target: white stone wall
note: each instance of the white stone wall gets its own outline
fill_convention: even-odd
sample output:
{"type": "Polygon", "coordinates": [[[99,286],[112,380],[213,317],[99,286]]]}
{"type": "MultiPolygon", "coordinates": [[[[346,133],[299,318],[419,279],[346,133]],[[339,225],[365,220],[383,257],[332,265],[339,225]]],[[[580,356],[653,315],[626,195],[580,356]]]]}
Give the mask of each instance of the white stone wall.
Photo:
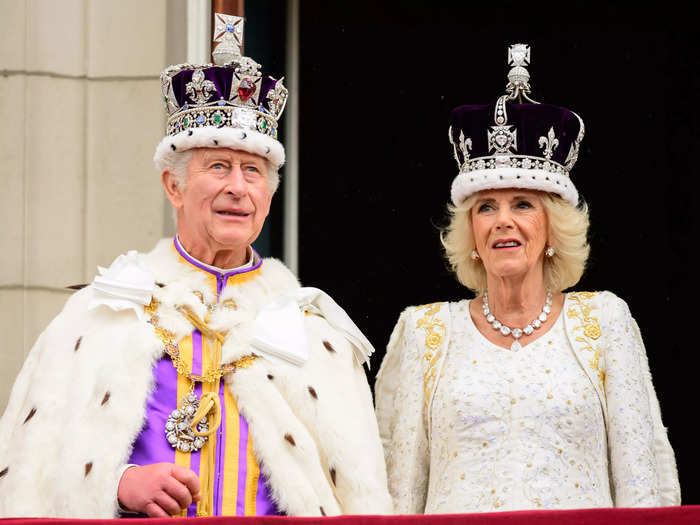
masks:
{"type": "Polygon", "coordinates": [[[119,254],[131,249],[146,251],[170,228],[159,179],[152,162],[153,150],[163,134],[164,112],[161,100],[159,74],[166,65],[167,0],[0,0],[0,235],[0,414],[4,409],[15,376],[37,336],[62,307],[70,293],[65,286],[92,281],[97,265],[107,266],[119,254]]]}

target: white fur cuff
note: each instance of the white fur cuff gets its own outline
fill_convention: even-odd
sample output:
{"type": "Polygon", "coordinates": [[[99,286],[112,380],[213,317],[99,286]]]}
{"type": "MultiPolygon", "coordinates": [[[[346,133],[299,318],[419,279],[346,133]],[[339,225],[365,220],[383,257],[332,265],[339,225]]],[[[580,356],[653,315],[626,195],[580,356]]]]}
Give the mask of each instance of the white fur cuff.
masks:
{"type": "Polygon", "coordinates": [[[244,128],[238,128],[205,126],[184,131],[172,136],[165,136],[157,147],[154,157],[154,163],[160,173],[165,167],[173,164],[171,156],[190,149],[203,147],[216,148],[227,148],[246,151],[260,156],[271,162],[278,169],[284,164],[285,158],[284,148],[280,142],[270,136],[244,128]]]}
{"type": "Polygon", "coordinates": [[[451,198],[454,205],[458,206],[468,197],[480,191],[490,189],[521,188],[548,192],[557,194],[574,206],[577,206],[579,198],[578,192],[568,176],[543,170],[505,167],[501,168],[477,170],[460,173],[453,181],[451,191],[451,198]]]}

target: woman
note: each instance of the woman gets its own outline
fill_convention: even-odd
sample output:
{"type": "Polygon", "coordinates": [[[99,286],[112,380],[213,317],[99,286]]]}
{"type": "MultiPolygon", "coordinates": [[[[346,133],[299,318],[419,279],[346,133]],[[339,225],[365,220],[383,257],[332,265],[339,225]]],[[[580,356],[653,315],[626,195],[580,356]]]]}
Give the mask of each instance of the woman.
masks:
{"type": "Polygon", "coordinates": [[[450,134],[460,171],[452,186],[451,222],[442,238],[448,259],[460,282],[478,295],[475,299],[407,308],[395,327],[376,384],[377,413],[387,461],[390,488],[397,513],[453,513],[509,510],[625,506],[659,506],[680,504],[675,459],[663,426],[639,330],[624,301],[609,292],[561,292],[579,281],[588,255],[588,212],[569,177],[584,132],[583,121],[570,110],[530,101],[527,69],[530,48],[518,44],[509,51],[511,69],[507,94],[486,106],[464,106],[454,109],[450,134]],[[514,103],[524,96],[530,103],[514,103]]]}

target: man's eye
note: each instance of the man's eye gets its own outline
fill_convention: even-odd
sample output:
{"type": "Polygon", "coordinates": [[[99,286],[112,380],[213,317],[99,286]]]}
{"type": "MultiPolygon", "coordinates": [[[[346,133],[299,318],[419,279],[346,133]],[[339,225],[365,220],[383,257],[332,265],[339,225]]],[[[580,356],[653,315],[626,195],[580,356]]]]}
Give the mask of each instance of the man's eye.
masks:
{"type": "Polygon", "coordinates": [[[225,165],[221,163],[216,163],[212,165],[212,169],[221,170],[221,169],[225,169],[225,165]]]}
{"type": "Polygon", "coordinates": [[[253,172],[257,172],[259,171],[257,167],[253,165],[249,166],[248,166],[244,169],[247,171],[253,172]]]}

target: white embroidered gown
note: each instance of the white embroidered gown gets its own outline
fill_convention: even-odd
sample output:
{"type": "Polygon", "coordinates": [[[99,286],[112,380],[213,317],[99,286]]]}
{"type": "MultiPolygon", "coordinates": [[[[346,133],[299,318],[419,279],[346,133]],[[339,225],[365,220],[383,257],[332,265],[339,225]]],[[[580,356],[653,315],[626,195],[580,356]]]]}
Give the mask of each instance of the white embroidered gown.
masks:
{"type": "Polygon", "coordinates": [[[376,410],[387,466],[389,488],[397,514],[488,512],[510,510],[680,505],[680,493],[674,455],[664,428],[639,330],[625,302],[610,292],[579,292],[566,294],[564,308],[552,327],[517,353],[492,344],[476,329],[469,313],[469,301],[438,303],[406,308],[393,330],[375,385],[376,410]]]}
{"type": "Polygon", "coordinates": [[[607,451],[604,416],[596,392],[569,347],[561,314],[549,331],[516,353],[488,341],[476,328],[469,314],[469,300],[453,305],[453,330],[444,366],[432,406],[432,436],[430,476],[426,513],[449,513],[561,508],[604,507],[612,506],[608,476],[607,451]]]}

